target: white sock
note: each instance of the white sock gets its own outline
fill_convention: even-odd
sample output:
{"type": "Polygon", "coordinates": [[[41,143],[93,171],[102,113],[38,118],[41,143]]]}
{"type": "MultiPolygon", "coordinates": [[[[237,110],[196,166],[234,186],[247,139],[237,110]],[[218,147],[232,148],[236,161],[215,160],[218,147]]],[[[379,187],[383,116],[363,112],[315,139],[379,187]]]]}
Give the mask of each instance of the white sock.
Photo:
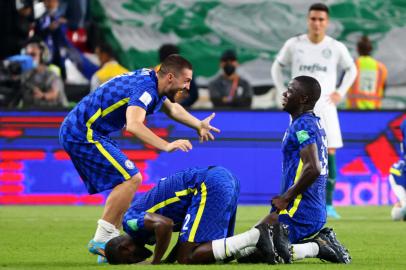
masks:
{"type": "Polygon", "coordinates": [[[390,184],[394,193],[401,203],[402,208],[403,207],[405,206],[406,198],[406,192],[404,187],[403,189],[403,186],[397,184],[395,180],[394,179],[393,175],[389,175],[389,178],[390,184]]]}
{"type": "Polygon", "coordinates": [[[317,243],[311,242],[307,243],[301,244],[293,244],[293,260],[300,260],[306,258],[314,258],[318,255],[319,251],[319,247],[317,243]]]}
{"type": "Polygon", "coordinates": [[[235,259],[237,259],[249,256],[250,255],[256,251],[258,249],[255,247],[248,247],[240,250],[234,255],[235,259]]]}
{"type": "Polygon", "coordinates": [[[216,260],[222,260],[229,257],[239,254],[242,250],[248,247],[255,247],[260,237],[260,233],[258,229],[254,228],[246,232],[227,238],[220,239],[212,241],[213,254],[216,260]]]}
{"type": "Polygon", "coordinates": [[[93,240],[97,242],[106,242],[112,238],[118,236],[120,233],[120,231],[112,224],[104,220],[100,219],[99,219],[97,223],[98,223],[98,226],[93,240]]]}

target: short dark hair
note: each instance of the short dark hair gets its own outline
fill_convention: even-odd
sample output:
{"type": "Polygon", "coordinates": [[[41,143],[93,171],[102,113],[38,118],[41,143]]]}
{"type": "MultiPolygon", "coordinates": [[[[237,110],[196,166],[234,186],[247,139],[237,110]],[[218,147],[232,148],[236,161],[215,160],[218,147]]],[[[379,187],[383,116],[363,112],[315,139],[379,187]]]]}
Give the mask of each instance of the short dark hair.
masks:
{"type": "Polygon", "coordinates": [[[357,43],[357,49],[359,54],[362,55],[370,55],[373,49],[372,44],[368,36],[365,35],[360,38],[360,39],[357,43]]]}
{"type": "Polygon", "coordinates": [[[158,53],[159,55],[159,62],[163,62],[165,59],[167,57],[172,54],[179,54],[179,49],[176,45],[172,44],[163,44],[159,49],[158,53]]]}
{"type": "Polygon", "coordinates": [[[299,76],[294,78],[295,81],[299,82],[301,91],[304,95],[308,96],[308,100],[307,104],[313,106],[314,106],[320,97],[321,93],[321,87],[319,83],[315,78],[308,76],[299,76]]]}
{"type": "Polygon", "coordinates": [[[233,61],[237,60],[237,55],[235,51],[231,49],[227,49],[229,50],[225,50],[222,54],[220,59],[222,60],[220,61],[233,61]]]}
{"type": "Polygon", "coordinates": [[[323,11],[327,13],[328,16],[329,14],[329,10],[328,6],[323,3],[316,3],[312,4],[309,8],[308,13],[309,13],[314,10],[315,11],[323,11]]]}
{"type": "Polygon", "coordinates": [[[100,51],[112,57],[115,57],[114,52],[111,46],[108,44],[104,42],[99,43],[96,47],[97,49],[98,47],[100,51]]]}
{"type": "Polygon", "coordinates": [[[192,70],[193,69],[192,65],[188,60],[181,56],[177,54],[172,54],[165,58],[165,59],[161,64],[160,68],[158,72],[159,73],[163,74],[172,73],[177,74],[184,69],[188,69],[192,70]]]}

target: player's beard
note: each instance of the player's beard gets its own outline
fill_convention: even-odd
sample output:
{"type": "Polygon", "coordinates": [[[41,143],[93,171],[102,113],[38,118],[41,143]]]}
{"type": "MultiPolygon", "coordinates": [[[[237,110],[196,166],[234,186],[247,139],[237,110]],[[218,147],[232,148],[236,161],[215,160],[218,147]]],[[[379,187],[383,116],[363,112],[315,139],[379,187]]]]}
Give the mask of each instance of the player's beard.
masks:
{"type": "Polygon", "coordinates": [[[182,92],[182,89],[178,88],[179,89],[172,90],[167,93],[166,92],[166,96],[171,102],[175,103],[177,100],[177,94],[182,92]]]}

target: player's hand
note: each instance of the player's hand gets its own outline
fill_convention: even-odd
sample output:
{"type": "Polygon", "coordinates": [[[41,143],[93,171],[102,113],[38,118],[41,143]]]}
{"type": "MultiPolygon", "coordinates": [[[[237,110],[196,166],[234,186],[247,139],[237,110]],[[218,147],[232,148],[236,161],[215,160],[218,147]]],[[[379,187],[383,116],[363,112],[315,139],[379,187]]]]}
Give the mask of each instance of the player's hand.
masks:
{"type": "Polygon", "coordinates": [[[44,93],[37,87],[33,87],[33,95],[34,99],[43,99],[44,97],[44,93]]]}
{"type": "Polygon", "coordinates": [[[213,131],[218,133],[221,131],[218,129],[210,125],[210,121],[215,117],[215,113],[212,113],[212,114],[200,122],[200,127],[198,128],[199,140],[201,142],[208,141],[210,138],[210,140],[214,140],[214,137],[212,133],[210,132],[213,131]]]}
{"type": "Polygon", "coordinates": [[[192,149],[192,145],[189,140],[180,139],[172,142],[167,145],[165,149],[166,152],[172,152],[176,150],[180,150],[184,152],[187,152],[192,149]]]}
{"type": "Polygon", "coordinates": [[[341,101],[342,97],[340,93],[336,91],[330,94],[330,98],[331,102],[335,104],[336,105],[341,101]]]}
{"type": "Polygon", "coordinates": [[[282,194],[282,196],[278,196],[274,197],[271,201],[272,205],[276,208],[278,212],[286,209],[289,203],[289,199],[288,201],[282,194]]]}

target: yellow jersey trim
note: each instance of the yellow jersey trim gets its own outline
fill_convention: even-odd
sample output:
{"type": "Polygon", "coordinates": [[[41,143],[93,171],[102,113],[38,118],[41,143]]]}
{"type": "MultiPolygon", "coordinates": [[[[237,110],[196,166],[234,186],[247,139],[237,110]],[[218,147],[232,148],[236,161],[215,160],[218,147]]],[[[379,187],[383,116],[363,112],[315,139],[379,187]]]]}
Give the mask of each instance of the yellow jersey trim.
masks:
{"type": "Polygon", "coordinates": [[[402,172],[401,171],[394,168],[390,168],[390,173],[396,175],[397,176],[401,176],[402,174],[402,172]]]}
{"type": "Polygon", "coordinates": [[[207,188],[204,182],[201,185],[201,199],[197,214],[190,233],[188,240],[190,242],[194,242],[194,239],[199,225],[203,214],[206,202],[207,196],[207,188]]]}
{"type": "Polygon", "coordinates": [[[125,98],[121,100],[110,106],[104,110],[103,111],[99,108],[94,115],[92,115],[90,119],[86,122],[87,132],[86,137],[89,142],[94,144],[104,157],[122,174],[125,180],[127,180],[131,178],[131,177],[128,173],[110,154],[103,146],[99,141],[94,141],[93,136],[93,131],[91,127],[92,125],[100,116],[103,117],[107,115],[125,104],[129,102],[129,98],[125,98]]]}
{"type": "Polygon", "coordinates": [[[190,189],[187,189],[175,192],[175,197],[170,198],[155,205],[147,210],[146,211],[146,212],[151,213],[153,213],[162,208],[170,204],[180,201],[180,198],[178,197],[186,196],[194,192],[197,189],[193,189],[189,188],[190,189]]]}
{"type": "MultiPolygon", "coordinates": [[[[294,200],[293,206],[288,210],[287,209],[280,211],[280,214],[288,214],[291,219],[297,210],[302,198],[302,194],[299,194],[294,200]]],[[[296,173],[295,180],[294,178],[294,183],[296,183],[300,176],[303,168],[303,164],[302,160],[300,160],[296,173]]]]}

